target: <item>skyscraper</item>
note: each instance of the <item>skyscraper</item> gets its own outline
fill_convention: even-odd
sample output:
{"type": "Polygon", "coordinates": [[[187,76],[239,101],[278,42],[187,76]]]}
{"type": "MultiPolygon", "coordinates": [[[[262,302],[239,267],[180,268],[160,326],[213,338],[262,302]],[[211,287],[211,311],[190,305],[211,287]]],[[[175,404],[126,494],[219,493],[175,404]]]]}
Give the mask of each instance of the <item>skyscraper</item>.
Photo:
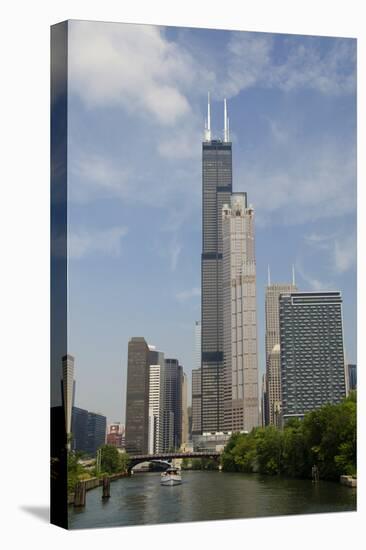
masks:
{"type": "Polygon", "coordinates": [[[280,344],[279,300],[281,293],[295,292],[297,289],[294,278],[294,271],[293,274],[293,283],[271,284],[269,269],[268,270],[268,285],[266,289],[265,304],[265,335],[266,369],[266,404],[265,419],[267,424],[275,425],[275,418],[278,419],[278,409],[281,408],[281,380],[279,348],[280,344]],[[277,411],[275,417],[275,410],[277,411]]]}
{"type": "Polygon", "coordinates": [[[202,433],[201,414],[201,368],[197,369],[193,369],[192,372],[192,436],[198,435],[202,433]]]}
{"type": "Polygon", "coordinates": [[[335,404],[340,402],[346,395],[346,379],[342,315],[342,300],[340,292],[293,292],[281,294],[279,302],[280,316],[280,344],[282,395],[282,415],[284,421],[292,417],[302,417],[305,413],[318,408],[327,403],[335,404]]]}
{"type": "Polygon", "coordinates": [[[224,341],[223,345],[224,357],[224,406],[223,427],[224,431],[250,431],[259,424],[257,340],[256,291],[256,279],[254,225],[254,212],[252,207],[247,205],[246,193],[232,193],[230,203],[224,205],[222,213],[223,257],[223,309],[224,341]]]}
{"type": "Polygon", "coordinates": [[[208,110],[204,140],[202,144],[202,220],[201,293],[201,375],[202,395],[201,412],[202,432],[213,432],[220,431],[222,427],[223,415],[223,317],[222,290],[222,234],[221,229],[223,205],[230,203],[230,197],[232,190],[232,145],[229,138],[229,131],[225,99],[224,116],[224,133],[223,140],[211,138],[210,100],[208,100],[208,110]]]}
{"type": "Polygon", "coordinates": [[[62,379],[61,383],[63,406],[64,407],[65,419],[66,433],[68,437],[71,432],[72,409],[74,402],[75,385],[74,376],[74,357],[69,354],[62,357],[62,379]]]}
{"type": "Polygon", "coordinates": [[[199,321],[195,321],[194,342],[195,365],[195,368],[200,369],[201,367],[201,322],[199,321]]]}
{"type": "Polygon", "coordinates": [[[72,409],[72,449],[76,451],[82,451],[91,456],[95,456],[97,449],[101,446],[105,444],[106,438],[106,417],[103,415],[85,410],[74,406],[72,409]]]}
{"type": "Polygon", "coordinates": [[[191,397],[192,399],[192,428],[191,426],[192,435],[197,435],[202,433],[201,424],[202,405],[201,396],[201,355],[201,322],[196,320],[195,325],[194,341],[195,361],[195,367],[192,371],[191,397]]]}
{"type": "Polygon", "coordinates": [[[164,395],[165,373],[165,368],[163,354],[162,354],[162,364],[151,364],[149,368],[149,411],[148,450],[149,454],[154,454],[163,451],[163,433],[164,411],[165,402],[164,395]]]}
{"type": "Polygon", "coordinates": [[[127,383],[126,408],[126,451],[132,454],[146,454],[148,451],[148,428],[149,406],[149,380],[150,350],[144,338],[140,337],[133,337],[128,344],[128,360],[127,383]]]}
{"type": "Polygon", "coordinates": [[[357,388],[357,365],[355,364],[348,364],[348,382],[349,390],[356,390],[357,388]]]}
{"type": "Polygon", "coordinates": [[[72,409],[72,425],[71,429],[72,433],[72,449],[75,451],[81,451],[86,452],[87,447],[88,427],[88,411],[74,406],[72,409]]]}
{"type": "Polygon", "coordinates": [[[103,415],[91,412],[88,412],[87,437],[87,443],[85,451],[91,456],[95,456],[98,448],[105,444],[106,438],[106,417],[103,415]]]}
{"type": "Polygon", "coordinates": [[[185,446],[188,442],[189,424],[188,417],[187,397],[188,385],[188,380],[187,376],[183,371],[182,376],[182,431],[181,444],[185,446]]]}
{"type": "Polygon", "coordinates": [[[164,429],[163,427],[164,448],[165,452],[171,448],[180,449],[182,438],[182,395],[183,373],[183,369],[178,360],[169,358],[165,362],[164,393],[165,404],[164,411],[164,429]]]}
{"type": "Polygon", "coordinates": [[[263,374],[262,377],[261,398],[261,416],[262,426],[266,426],[268,423],[267,413],[268,409],[267,404],[267,393],[266,374],[263,374]]]}

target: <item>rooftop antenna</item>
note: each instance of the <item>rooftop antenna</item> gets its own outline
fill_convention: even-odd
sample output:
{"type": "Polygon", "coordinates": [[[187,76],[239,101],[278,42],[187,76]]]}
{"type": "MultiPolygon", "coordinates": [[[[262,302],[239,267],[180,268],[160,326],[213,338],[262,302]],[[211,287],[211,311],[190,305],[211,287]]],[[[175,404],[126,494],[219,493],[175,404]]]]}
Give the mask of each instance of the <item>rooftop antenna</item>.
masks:
{"type": "Polygon", "coordinates": [[[293,263],[292,266],[292,283],[294,287],[296,285],[295,280],[295,268],[293,263]]]}
{"type": "Polygon", "coordinates": [[[229,140],[228,118],[227,113],[227,102],[225,97],[224,102],[224,142],[228,142],[229,140]]]}
{"type": "Polygon", "coordinates": [[[205,125],[205,141],[211,141],[211,135],[210,110],[210,94],[208,91],[208,97],[207,116],[207,121],[205,125]]]}
{"type": "Polygon", "coordinates": [[[268,286],[272,285],[271,284],[270,270],[270,266],[268,264],[268,286]]]}

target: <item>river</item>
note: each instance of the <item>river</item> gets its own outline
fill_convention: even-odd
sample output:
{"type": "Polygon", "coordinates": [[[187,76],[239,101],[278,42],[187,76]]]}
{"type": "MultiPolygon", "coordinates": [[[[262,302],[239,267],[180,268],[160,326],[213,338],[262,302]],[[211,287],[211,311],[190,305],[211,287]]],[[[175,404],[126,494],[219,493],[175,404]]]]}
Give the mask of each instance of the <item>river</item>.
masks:
{"type": "Polygon", "coordinates": [[[229,473],[214,471],[183,471],[182,476],[183,483],[179,486],[167,487],[160,485],[160,473],[140,473],[128,478],[123,478],[111,483],[111,498],[107,501],[102,501],[100,487],[87,492],[85,508],[80,510],[69,506],[69,528],[73,529],[198,521],[258,517],[326,512],[356,511],[356,490],[345,487],[335,482],[321,482],[314,484],[309,480],[288,479],[251,474],[229,473]]]}

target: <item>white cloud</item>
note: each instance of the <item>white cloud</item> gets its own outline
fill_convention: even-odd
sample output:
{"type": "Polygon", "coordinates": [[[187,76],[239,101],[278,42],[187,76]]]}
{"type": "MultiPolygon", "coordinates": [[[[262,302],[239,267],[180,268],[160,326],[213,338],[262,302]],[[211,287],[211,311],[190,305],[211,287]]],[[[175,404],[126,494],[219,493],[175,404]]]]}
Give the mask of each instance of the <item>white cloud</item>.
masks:
{"type": "Polygon", "coordinates": [[[334,261],[335,267],[338,273],[343,273],[353,268],[356,262],[356,236],[353,234],[348,236],[341,238],[336,239],[334,246],[334,261]]]}
{"type": "Polygon", "coordinates": [[[272,44],[272,38],[268,35],[234,32],[229,41],[227,51],[228,61],[226,78],[223,80],[223,84],[217,83],[218,88],[224,96],[231,97],[237,95],[240,91],[256,84],[262,81],[264,74],[270,65],[272,44]]]}
{"type": "Polygon", "coordinates": [[[316,37],[288,37],[283,44],[284,51],[281,56],[275,55],[274,38],[269,34],[234,32],[231,36],[228,46],[228,65],[226,78],[223,85],[219,87],[222,93],[230,97],[237,95],[240,91],[255,85],[266,88],[276,88],[287,92],[299,89],[312,89],[326,95],[341,95],[354,92],[356,87],[356,42],[349,39],[334,39],[325,46],[324,40],[316,37]]]}
{"type": "Polygon", "coordinates": [[[170,246],[168,251],[170,259],[170,267],[171,271],[175,271],[177,267],[179,258],[182,248],[181,244],[179,243],[174,239],[170,246]]]}
{"type": "Polygon", "coordinates": [[[304,237],[306,244],[315,249],[324,251],[329,261],[330,266],[337,274],[341,274],[347,272],[355,266],[357,249],[356,242],[356,236],[354,232],[350,234],[345,234],[340,230],[335,233],[327,234],[323,234],[313,233],[304,237]]]}
{"type": "Polygon", "coordinates": [[[121,106],[133,114],[150,115],[161,125],[173,125],[183,117],[189,114],[191,109],[184,91],[194,85],[198,77],[204,80],[205,68],[197,66],[193,57],[185,50],[172,41],[168,41],[159,27],[128,24],[72,21],[70,25],[69,42],[69,79],[71,91],[78,94],[89,107],[121,106]]]}
{"type": "Polygon", "coordinates": [[[274,223],[297,224],[324,218],[341,216],[354,211],[356,206],[356,158],[354,149],[337,142],[330,137],[328,143],[295,140],[290,145],[286,144],[277,156],[268,151],[267,161],[263,163],[259,162],[243,163],[239,172],[245,174],[246,189],[250,190],[250,199],[255,207],[261,205],[258,209],[258,220],[259,224],[274,223]]]}
{"type": "Polygon", "coordinates": [[[69,234],[69,257],[72,259],[77,259],[96,254],[118,256],[120,252],[120,241],[127,233],[127,227],[114,227],[104,230],[88,230],[85,228],[80,228],[69,234]]]}
{"type": "Polygon", "coordinates": [[[296,273],[298,273],[308,286],[307,288],[302,288],[302,286],[297,280],[297,285],[300,290],[312,290],[317,291],[324,290],[332,290],[335,286],[332,281],[324,281],[304,270],[299,260],[296,264],[296,273]]]}
{"type": "Polygon", "coordinates": [[[105,197],[114,197],[125,198],[133,192],[130,182],[134,179],[131,177],[132,167],[123,167],[118,163],[104,155],[92,153],[87,154],[84,152],[79,154],[75,149],[70,156],[70,172],[72,179],[72,185],[69,186],[71,200],[80,201],[90,200],[102,194],[105,197]]]}
{"type": "Polygon", "coordinates": [[[184,302],[193,298],[199,297],[201,295],[201,291],[200,288],[195,287],[190,289],[179,292],[176,295],[176,299],[181,302],[184,302]]]}
{"type": "MultiPolygon", "coordinates": [[[[85,143],[78,143],[85,150],[71,159],[71,173],[75,178],[71,187],[71,199],[86,201],[104,196],[169,206],[182,199],[189,185],[191,194],[200,190],[200,144],[203,122],[198,105],[210,87],[215,98],[234,96],[251,86],[280,89],[287,91],[310,88],[323,94],[338,95],[355,91],[355,42],[347,39],[328,40],[311,37],[294,37],[282,38],[281,54],[277,50],[279,41],[271,34],[233,32],[218,58],[189,43],[189,32],[183,35],[186,39],[168,40],[163,28],[144,25],[72,21],[70,25],[70,50],[69,83],[71,92],[78,95],[89,108],[119,108],[133,116],[124,118],[129,125],[137,119],[143,124],[133,137],[128,135],[128,128],[121,128],[121,140],[136,142],[136,147],[126,147],[121,155],[111,154],[109,159],[102,146],[94,147],[102,154],[88,153],[85,143]]],[[[241,189],[240,174],[244,174],[243,188],[249,191],[251,201],[257,208],[258,224],[277,223],[296,224],[346,214],[355,210],[355,148],[353,144],[337,142],[334,136],[318,136],[314,131],[314,141],[306,140],[301,131],[301,121],[276,120],[273,116],[268,122],[271,145],[262,144],[255,158],[236,156],[240,168],[236,170],[235,189],[241,189]]],[[[172,253],[171,267],[175,269],[180,250],[172,253]]]]}

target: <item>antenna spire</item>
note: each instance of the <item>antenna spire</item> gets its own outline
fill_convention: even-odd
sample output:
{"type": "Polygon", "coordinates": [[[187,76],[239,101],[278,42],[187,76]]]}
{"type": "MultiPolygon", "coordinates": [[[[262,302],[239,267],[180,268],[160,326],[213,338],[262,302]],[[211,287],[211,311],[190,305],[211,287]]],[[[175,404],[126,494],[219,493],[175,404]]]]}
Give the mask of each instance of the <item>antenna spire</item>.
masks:
{"type": "Polygon", "coordinates": [[[227,113],[227,102],[225,97],[224,102],[224,142],[228,142],[229,140],[229,125],[227,113]]]}
{"type": "Polygon", "coordinates": [[[296,285],[295,280],[295,268],[293,263],[292,266],[292,283],[294,287],[296,285]]]}
{"type": "Polygon", "coordinates": [[[211,125],[210,106],[210,94],[208,91],[208,96],[207,115],[207,120],[205,124],[205,141],[211,141],[211,125]]]}
{"type": "Polygon", "coordinates": [[[268,265],[268,286],[272,285],[271,284],[270,269],[269,263],[268,265]]]}

